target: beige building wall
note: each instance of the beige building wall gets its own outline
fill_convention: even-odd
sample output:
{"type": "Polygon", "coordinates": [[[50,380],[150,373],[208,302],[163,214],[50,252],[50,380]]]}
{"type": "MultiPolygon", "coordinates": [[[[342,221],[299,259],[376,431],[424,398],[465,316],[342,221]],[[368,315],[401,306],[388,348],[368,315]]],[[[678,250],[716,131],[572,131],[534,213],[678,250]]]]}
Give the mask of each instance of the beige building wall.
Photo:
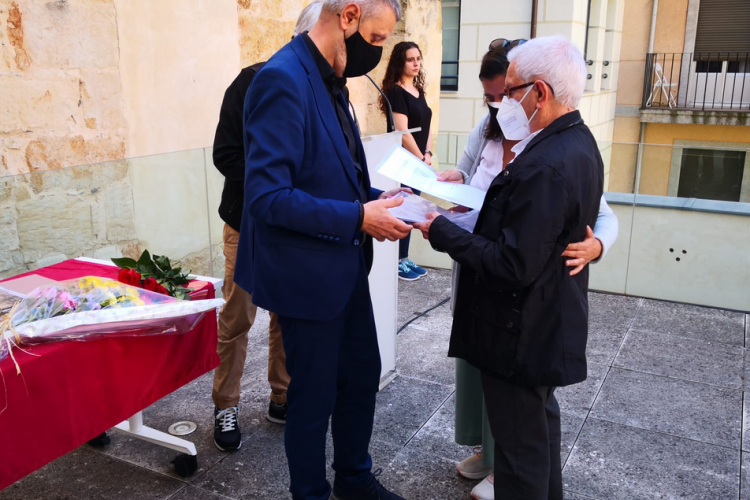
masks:
{"type": "Polygon", "coordinates": [[[238,6],[230,1],[200,0],[190,2],[189,9],[182,0],[160,0],[146,4],[131,0],[115,0],[119,39],[119,64],[123,93],[124,114],[129,130],[126,151],[128,157],[137,157],[211,146],[224,90],[237,74],[240,63],[238,40],[238,6]]]}

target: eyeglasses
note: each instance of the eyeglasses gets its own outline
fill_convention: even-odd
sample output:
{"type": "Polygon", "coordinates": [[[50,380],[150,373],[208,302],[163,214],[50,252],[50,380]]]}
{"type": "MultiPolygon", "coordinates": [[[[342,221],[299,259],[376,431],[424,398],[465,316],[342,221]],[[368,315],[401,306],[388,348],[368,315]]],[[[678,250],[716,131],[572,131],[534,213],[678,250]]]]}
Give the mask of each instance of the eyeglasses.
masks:
{"type": "Polygon", "coordinates": [[[510,40],[503,38],[499,38],[492,41],[489,45],[489,51],[491,51],[503,49],[507,52],[513,48],[517,46],[521,45],[527,42],[527,39],[522,39],[510,40]]]}
{"type": "MultiPolygon", "coordinates": [[[[511,93],[518,90],[529,87],[535,84],[536,80],[531,82],[525,83],[520,85],[508,88],[507,86],[504,90],[504,95],[511,98],[511,93]]],[[[555,95],[553,88],[544,80],[537,80],[542,82],[548,86],[553,96],[555,95]]]]}

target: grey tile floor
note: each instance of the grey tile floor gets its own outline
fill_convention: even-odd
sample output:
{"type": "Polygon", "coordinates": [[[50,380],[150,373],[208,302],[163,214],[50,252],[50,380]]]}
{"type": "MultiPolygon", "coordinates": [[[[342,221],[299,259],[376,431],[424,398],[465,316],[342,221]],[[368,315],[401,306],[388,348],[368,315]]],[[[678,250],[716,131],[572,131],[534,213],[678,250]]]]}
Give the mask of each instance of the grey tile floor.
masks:
{"type": "MultiPolygon", "coordinates": [[[[748,317],[744,314],[648,300],[592,293],[590,299],[589,378],[582,384],[557,390],[562,411],[564,480],[567,499],[583,500],[638,499],[750,499],[750,422],[745,380],[748,317]]],[[[283,448],[283,428],[264,420],[268,394],[266,375],[268,315],[261,314],[250,335],[250,348],[243,382],[241,421],[245,441],[240,451],[229,455],[217,451],[212,442],[211,373],[204,376],[143,411],[146,424],[164,430],[176,420],[194,420],[200,427],[191,437],[199,451],[199,471],[186,481],[174,474],[169,463],[175,453],[112,431],[112,444],[104,451],[83,446],[0,492],[0,499],[168,499],[172,500],[265,499],[287,498],[288,476],[283,448]]],[[[453,442],[454,391],[453,360],[446,358],[451,322],[449,304],[440,304],[449,296],[450,278],[446,271],[434,271],[418,282],[400,284],[399,297],[398,377],[379,394],[371,452],[375,467],[383,469],[382,483],[410,500],[467,499],[476,481],[463,480],[455,473],[455,464],[472,451],[453,442]]]]}

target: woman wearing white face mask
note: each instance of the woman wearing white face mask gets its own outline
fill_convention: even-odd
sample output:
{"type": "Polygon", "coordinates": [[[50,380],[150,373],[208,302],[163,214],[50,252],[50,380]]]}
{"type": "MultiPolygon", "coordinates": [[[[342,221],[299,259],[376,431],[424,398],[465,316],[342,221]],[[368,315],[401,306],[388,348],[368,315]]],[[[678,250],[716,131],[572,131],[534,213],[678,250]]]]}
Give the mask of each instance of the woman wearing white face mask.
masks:
{"type": "MultiPolygon", "coordinates": [[[[442,172],[439,176],[440,181],[464,183],[486,191],[494,179],[517,156],[536,134],[529,134],[529,123],[532,117],[527,117],[519,103],[533,91],[533,84],[510,90],[512,99],[506,97],[505,78],[508,67],[507,51],[526,40],[513,40],[497,39],[490,44],[489,51],[483,58],[479,75],[489,112],[470,133],[468,143],[456,168],[442,172]]],[[[462,359],[456,359],[455,439],[458,444],[476,447],[475,453],[457,465],[458,472],[463,476],[472,479],[485,479],[472,490],[472,498],[480,500],[494,500],[493,472],[494,456],[494,445],[486,413],[479,370],[462,359]]],[[[577,273],[590,262],[601,259],[617,238],[618,228],[617,219],[602,197],[599,216],[594,228],[583,242],[569,245],[563,256],[571,258],[565,263],[572,268],[571,274],[577,273]]],[[[455,293],[459,271],[458,264],[453,263],[452,307],[455,303],[455,293]]]]}

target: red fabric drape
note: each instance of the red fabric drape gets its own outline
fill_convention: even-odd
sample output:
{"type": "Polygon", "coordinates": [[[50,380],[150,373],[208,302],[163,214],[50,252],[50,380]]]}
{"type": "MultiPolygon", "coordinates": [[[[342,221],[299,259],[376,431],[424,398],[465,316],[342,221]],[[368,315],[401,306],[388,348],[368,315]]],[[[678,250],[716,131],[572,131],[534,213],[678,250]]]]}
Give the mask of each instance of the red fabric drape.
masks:
{"type": "MultiPolygon", "coordinates": [[[[209,311],[196,328],[185,334],[136,337],[102,338],[88,342],[64,341],[27,348],[34,356],[15,350],[16,357],[23,374],[17,377],[15,367],[10,358],[3,360],[0,365],[7,389],[6,396],[0,380],[0,413],[0,490],[55,459],[69,452],[198,377],[218,366],[216,315],[209,311]]],[[[37,274],[56,280],[72,279],[87,275],[115,278],[119,269],[109,266],[71,260],[28,273],[37,274]]],[[[201,282],[194,295],[212,299],[216,295],[212,284],[201,282]]]]}

